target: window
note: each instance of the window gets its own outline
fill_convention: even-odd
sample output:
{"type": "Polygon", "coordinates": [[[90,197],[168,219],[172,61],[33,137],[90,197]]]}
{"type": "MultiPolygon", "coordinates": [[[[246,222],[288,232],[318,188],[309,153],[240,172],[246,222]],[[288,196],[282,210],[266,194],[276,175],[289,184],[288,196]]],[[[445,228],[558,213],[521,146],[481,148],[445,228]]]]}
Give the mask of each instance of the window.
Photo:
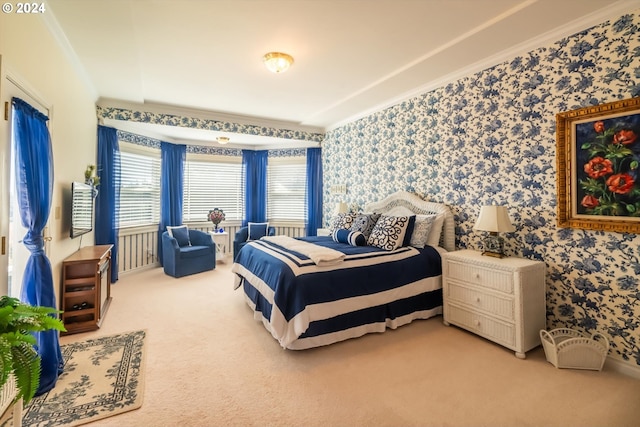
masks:
{"type": "Polygon", "coordinates": [[[269,158],[267,169],[268,176],[267,177],[267,215],[269,222],[281,220],[287,221],[305,221],[306,217],[306,200],[305,196],[306,178],[306,157],[289,157],[287,158],[269,158]]]}
{"type": "Polygon", "coordinates": [[[242,183],[242,161],[240,157],[220,156],[201,156],[188,154],[185,165],[184,182],[183,215],[183,222],[194,221],[202,222],[207,220],[208,212],[216,207],[222,209],[225,213],[226,220],[242,220],[243,216],[244,195],[242,183]]]}
{"type": "Polygon", "coordinates": [[[119,228],[158,224],[160,217],[160,172],[161,164],[160,151],[130,144],[120,141],[121,173],[120,206],[117,219],[119,228]]]}

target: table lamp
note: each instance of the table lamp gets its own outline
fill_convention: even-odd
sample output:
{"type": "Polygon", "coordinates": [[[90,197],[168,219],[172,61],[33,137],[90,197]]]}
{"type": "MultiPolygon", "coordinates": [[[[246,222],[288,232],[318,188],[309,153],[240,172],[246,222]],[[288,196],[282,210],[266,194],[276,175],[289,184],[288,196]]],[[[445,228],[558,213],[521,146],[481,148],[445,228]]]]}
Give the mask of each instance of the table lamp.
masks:
{"type": "Polygon", "coordinates": [[[488,205],[482,207],[478,218],[473,228],[475,230],[490,232],[483,240],[483,250],[482,255],[486,255],[500,258],[504,257],[504,239],[497,233],[511,232],[515,231],[508,214],[507,206],[488,205]]]}

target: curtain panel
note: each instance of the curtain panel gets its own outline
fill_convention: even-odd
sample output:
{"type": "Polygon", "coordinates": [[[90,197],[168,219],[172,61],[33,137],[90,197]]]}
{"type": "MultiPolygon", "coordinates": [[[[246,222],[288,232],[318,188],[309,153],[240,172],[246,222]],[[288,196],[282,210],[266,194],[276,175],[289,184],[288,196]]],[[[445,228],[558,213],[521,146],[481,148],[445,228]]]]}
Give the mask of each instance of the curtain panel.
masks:
{"type": "MultiPolygon", "coordinates": [[[[30,252],[30,256],[26,264],[21,291],[21,300],[31,305],[57,308],[53,282],[51,264],[44,251],[43,230],[48,221],[53,193],[53,157],[50,137],[46,123],[49,119],[37,110],[19,98],[12,98],[13,112],[14,143],[13,147],[16,191],[22,225],[28,230],[22,241],[30,252]]],[[[41,372],[40,383],[35,395],[40,395],[52,389],[63,369],[63,359],[56,330],[35,333],[36,347],[41,359],[41,372]]]]}
{"type": "Polygon", "coordinates": [[[323,179],[322,156],[321,148],[307,148],[306,159],[306,205],[307,209],[306,236],[317,236],[317,229],[322,227],[323,211],[323,179]]]}
{"type": "Polygon", "coordinates": [[[267,190],[267,174],[268,150],[242,150],[243,164],[243,174],[245,182],[245,217],[243,220],[243,226],[245,226],[250,222],[266,222],[267,190]]]}
{"type": "Polygon", "coordinates": [[[186,156],[186,145],[173,144],[161,141],[161,174],[160,197],[160,220],[158,234],[158,254],[160,265],[163,265],[162,238],[162,234],[166,229],[167,226],[177,226],[182,225],[183,201],[184,171],[186,156]]]}
{"type": "Polygon", "coordinates": [[[100,182],[98,194],[96,198],[96,214],[94,239],[96,245],[113,244],[111,262],[111,282],[115,283],[118,279],[118,229],[117,218],[119,207],[121,175],[120,152],[116,129],[99,125],[98,132],[97,173],[100,182]]]}

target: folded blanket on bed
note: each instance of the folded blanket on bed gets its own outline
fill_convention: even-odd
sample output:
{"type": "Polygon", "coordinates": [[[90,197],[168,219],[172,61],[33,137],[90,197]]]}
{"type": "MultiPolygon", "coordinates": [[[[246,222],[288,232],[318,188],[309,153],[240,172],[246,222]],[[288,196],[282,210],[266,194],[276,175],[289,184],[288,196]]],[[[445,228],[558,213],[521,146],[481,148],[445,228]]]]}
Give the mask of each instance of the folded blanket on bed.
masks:
{"type": "Polygon", "coordinates": [[[297,252],[308,257],[318,266],[328,266],[337,264],[343,261],[345,257],[345,254],[336,250],[300,240],[286,236],[266,236],[261,239],[283,247],[286,249],[297,252]]]}

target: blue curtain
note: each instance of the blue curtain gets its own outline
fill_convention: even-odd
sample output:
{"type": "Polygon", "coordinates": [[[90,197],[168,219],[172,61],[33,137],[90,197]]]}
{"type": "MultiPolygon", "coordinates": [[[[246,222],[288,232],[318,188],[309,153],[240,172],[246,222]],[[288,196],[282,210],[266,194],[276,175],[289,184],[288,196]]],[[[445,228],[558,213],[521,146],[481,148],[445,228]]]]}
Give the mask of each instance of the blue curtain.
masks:
{"type": "Polygon", "coordinates": [[[248,222],[266,222],[267,190],[267,174],[268,150],[243,150],[243,174],[245,181],[245,217],[242,224],[246,226],[248,222]]]}
{"type": "Polygon", "coordinates": [[[317,236],[317,228],[322,228],[323,210],[323,180],[322,157],[321,148],[307,148],[306,157],[306,203],[307,211],[306,236],[317,236]]]}
{"type": "Polygon", "coordinates": [[[98,125],[97,175],[100,180],[99,190],[96,199],[95,245],[113,244],[111,260],[111,282],[115,283],[118,279],[118,242],[117,237],[118,231],[116,218],[119,207],[121,167],[119,146],[116,129],[98,125]]]}
{"type": "MultiPolygon", "coordinates": [[[[53,158],[50,137],[46,123],[48,118],[21,99],[13,98],[12,103],[14,110],[14,133],[15,173],[16,191],[22,225],[29,230],[23,238],[23,243],[31,253],[25,268],[21,292],[21,300],[31,305],[57,308],[50,262],[44,251],[43,230],[49,218],[53,188],[53,158]]],[[[42,394],[53,388],[63,368],[63,362],[57,330],[34,333],[37,343],[37,351],[41,358],[41,374],[40,383],[36,395],[42,394]]]]}
{"type": "Polygon", "coordinates": [[[186,145],[178,145],[165,142],[161,142],[161,154],[160,219],[158,235],[158,253],[160,265],[163,265],[162,242],[161,234],[165,231],[167,226],[173,226],[182,225],[183,201],[184,167],[186,155],[186,145]]]}

